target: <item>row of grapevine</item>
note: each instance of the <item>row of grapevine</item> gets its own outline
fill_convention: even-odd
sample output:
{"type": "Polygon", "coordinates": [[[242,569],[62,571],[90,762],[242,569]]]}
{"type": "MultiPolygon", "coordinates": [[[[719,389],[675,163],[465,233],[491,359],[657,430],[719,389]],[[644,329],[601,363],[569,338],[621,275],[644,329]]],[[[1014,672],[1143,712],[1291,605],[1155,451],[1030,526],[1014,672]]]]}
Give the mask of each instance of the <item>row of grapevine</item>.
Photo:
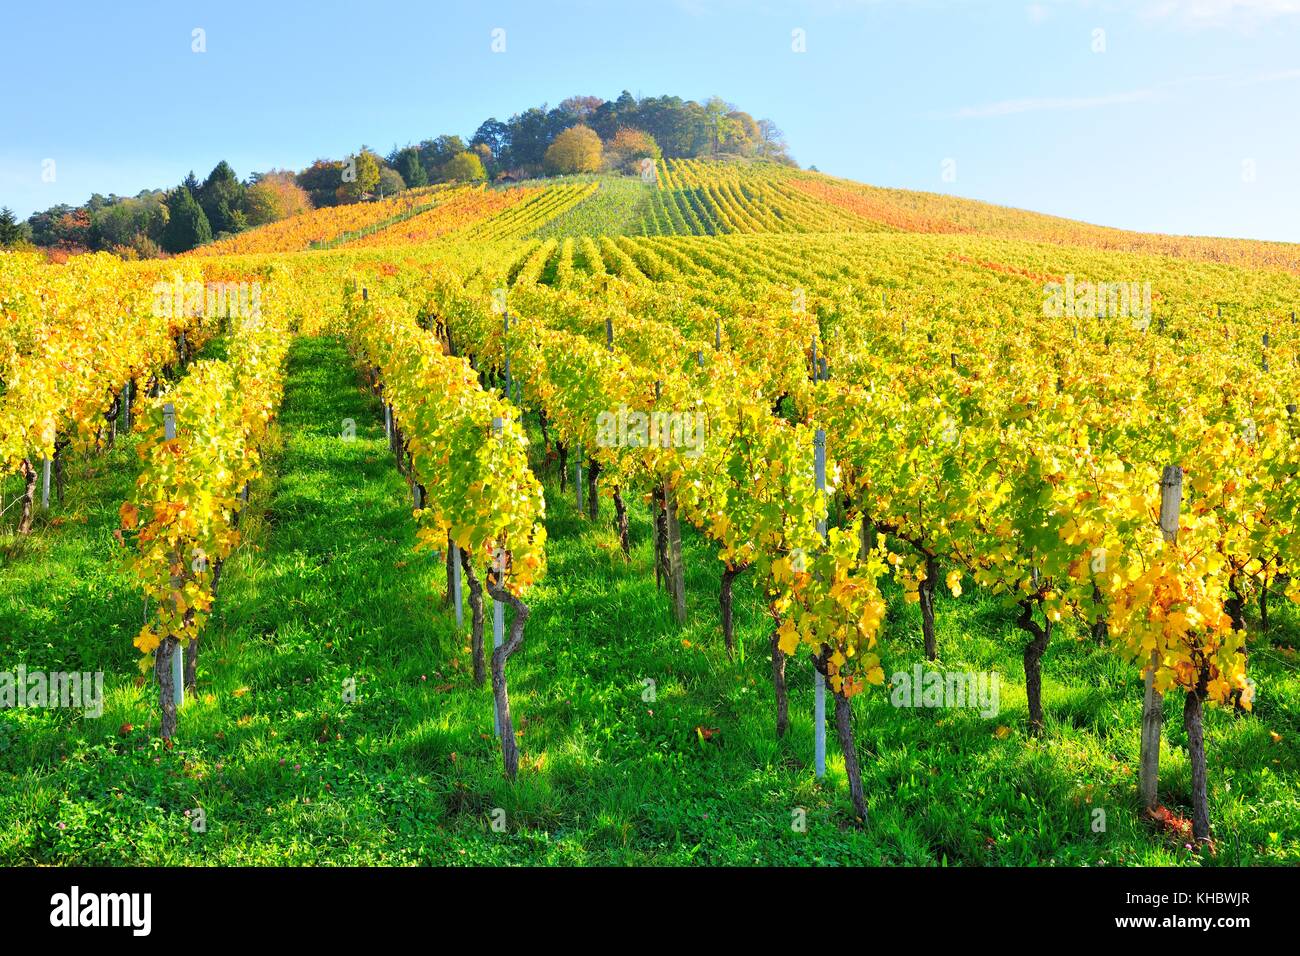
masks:
{"type": "Polygon", "coordinates": [[[169,741],[175,733],[184,687],[195,687],[200,639],[216,597],[223,565],[240,543],[239,516],[246,503],[250,484],[261,474],[261,449],[282,397],[284,364],[294,313],[301,308],[293,282],[280,270],[267,269],[260,309],[233,322],[227,359],[196,361],[181,380],[144,404],[141,410],[142,435],[138,449],[143,465],[132,497],[121,508],[123,542],[133,547],[132,570],[153,611],[133,642],[142,654],[141,671],[153,670],[160,686],[161,736],[169,741]]]}
{"type": "Polygon", "coordinates": [[[538,194],[540,190],[524,187],[491,191],[480,185],[475,187],[467,187],[445,194],[436,205],[412,217],[346,243],[348,248],[406,246],[434,241],[471,228],[504,212],[538,194]]]}
{"type": "Polygon", "coordinates": [[[510,207],[505,212],[477,224],[464,233],[463,239],[479,241],[495,241],[521,238],[534,232],[553,219],[581,203],[595,193],[599,185],[595,182],[578,182],[550,187],[530,195],[526,201],[510,207]]]}
{"type": "Polygon", "coordinates": [[[785,167],[704,162],[697,160],[661,160],[657,166],[659,187],[641,218],[639,233],[643,235],[702,235],[807,232],[876,232],[890,227],[867,219],[840,203],[824,202],[798,187],[785,167]]]}
{"type": "Polygon", "coordinates": [[[519,759],[509,701],[506,664],[522,644],[529,608],[523,599],[545,570],[545,506],[541,486],[528,468],[526,436],[513,406],[481,388],[476,375],[465,360],[447,355],[440,341],[420,324],[419,300],[409,295],[375,293],[350,285],[345,293],[347,333],[353,349],[389,408],[402,461],[409,455],[409,476],[415,490],[418,539],[429,550],[447,550],[449,566],[458,561],[469,579],[473,612],[472,649],[476,678],[483,683],[482,590],[513,610],[509,636],[494,648],[491,658],[492,689],[506,775],[515,778],[519,759]],[[481,584],[474,568],[484,570],[481,584]]]}
{"type": "Polygon", "coordinates": [[[203,257],[300,251],[315,247],[325,246],[350,236],[360,236],[380,224],[387,225],[411,218],[437,206],[443,193],[456,187],[441,184],[408,190],[384,199],[325,207],[236,234],[196,248],[190,255],[203,257]]]}
{"type": "Polygon", "coordinates": [[[152,390],[185,356],[201,346],[215,325],[205,321],[206,302],[199,271],[191,265],[132,267],[107,254],[77,257],[64,266],[47,265],[36,255],[8,253],[0,255],[0,312],[6,319],[0,339],[0,478],[19,472],[25,485],[19,531],[30,532],[38,467],[43,460],[59,471],[65,454],[99,445],[106,430],[111,434],[129,402],[138,398],[141,388],[152,390]]]}

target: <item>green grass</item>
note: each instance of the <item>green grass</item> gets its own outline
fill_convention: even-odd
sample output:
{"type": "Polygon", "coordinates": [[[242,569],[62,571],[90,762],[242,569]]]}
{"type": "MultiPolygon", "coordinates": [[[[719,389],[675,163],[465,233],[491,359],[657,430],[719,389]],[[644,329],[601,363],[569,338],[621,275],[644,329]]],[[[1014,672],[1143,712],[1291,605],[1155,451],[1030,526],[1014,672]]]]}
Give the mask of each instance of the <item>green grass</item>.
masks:
{"type": "MultiPolygon", "coordinates": [[[[579,515],[535,446],[538,470],[547,481],[549,574],[527,598],[533,610],[524,646],[509,664],[512,703],[523,754],[518,782],[503,780],[488,692],[472,685],[465,637],[442,606],[443,568],[431,555],[416,555],[408,491],[386,448],[376,404],[359,388],[344,349],[332,340],[299,340],[292,350],[280,433],[244,523],[248,541],[229,566],[200,662],[200,692],[182,708],[176,746],[168,752],[157,740],[156,689],[138,682],[133,636],[144,613],[112,537],[118,507],[137,471],[129,437],[109,455],[74,468],[67,503],[26,542],[0,537],[0,669],[104,669],[106,712],[98,721],[64,711],[0,711],[0,864],[1240,864],[1300,862],[1297,662],[1258,640],[1250,663],[1261,690],[1256,716],[1208,713],[1207,742],[1217,854],[1195,853],[1138,818],[1135,793],[1141,682],[1113,654],[1062,635],[1045,657],[1047,728],[1042,740],[1027,739],[1018,639],[1004,610],[978,593],[939,601],[940,667],[997,671],[1002,677],[1002,712],[990,720],[970,711],[896,710],[879,688],[857,699],[855,724],[872,819],[865,830],[853,826],[833,735],[828,779],[812,779],[811,668],[790,664],[792,729],[784,740],[774,738],[766,620],[750,580],[737,582],[737,623],[746,661],[731,663],[722,651],[716,599],[720,564],[706,543],[686,533],[689,626],[678,629],[654,584],[646,507],[632,502],[632,562],[618,552],[608,500],[597,523],[579,515]],[[194,833],[185,811],[204,810],[207,832],[194,833]],[[1094,809],[1106,811],[1106,832],[1093,832],[1094,809]],[[798,809],[807,811],[806,833],[791,828],[798,809]],[[492,829],[494,808],[505,811],[505,832],[492,829]],[[340,438],[348,418],[357,424],[355,441],[340,438]],[[352,679],[357,699],[344,702],[344,682],[352,679]]],[[[1180,698],[1167,701],[1161,799],[1184,814],[1190,800],[1180,698]]],[[[921,658],[918,612],[891,589],[886,671],[906,670],[921,658]]],[[[1295,645],[1296,616],[1278,608],[1273,641],[1295,645]]]]}

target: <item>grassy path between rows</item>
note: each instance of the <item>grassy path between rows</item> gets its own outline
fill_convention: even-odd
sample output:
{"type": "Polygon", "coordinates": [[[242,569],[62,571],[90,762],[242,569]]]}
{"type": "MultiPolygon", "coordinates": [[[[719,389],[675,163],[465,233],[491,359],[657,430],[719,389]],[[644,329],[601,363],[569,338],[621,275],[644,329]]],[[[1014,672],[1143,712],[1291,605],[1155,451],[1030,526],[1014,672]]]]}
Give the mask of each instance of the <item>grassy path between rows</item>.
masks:
{"type": "MultiPolygon", "coordinates": [[[[302,339],[293,346],[277,442],[243,525],[249,541],[228,567],[201,659],[199,694],[182,709],[176,748],[166,752],[156,739],[156,690],[136,675],[132,638],[143,612],[111,539],[117,504],[132,477],[128,449],[117,450],[68,528],[0,571],[0,626],[6,652],[33,667],[55,663],[106,671],[106,714],[95,721],[67,711],[0,713],[0,863],[215,864],[576,864],[1175,863],[1192,859],[1175,835],[1158,833],[1137,818],[1134,793],[1141,680],[1110,653],[1060,636],[1045,658],[1047,737],[1027,741],[1018,648],[1006,613],[979,596],[940,601],[941,668],[995,670],[1002,676],[1001,714],[897,709],[879,689],[856,701],[857,731],[872,819],[866,832],[852,828],[838,760],[821,786],[812,781],[811,669],[791,663],[791,730],[784,742],[774,739],[766,619],[750,584],[737,582],[737,634],[749,651],[743,665],[723,655],[716,600],[720,566],[709,547],[686,534],[690,625],[674,627],[654,583],[646,508],[632,502],[632,562],[619,554],[608,499],[597,523],[578,514],[536,447],[536,465],[547,481],[549,574],[527,597],[533,610],[523,648],[510,662],[512,706],[521,736],[521,776],[513,787],[502,779],[489,693],[471,683],[467,638],[442,606],[444,567],[432,555],[416,554],[408,490],[387,449],[376,403],[360,388],[346,352],[337,341],[302,339]]],[[[1217,863],[1297,861],[1297,753],[1270,738],[1270,725],[1290,733],[1297,716],[1264,701],[1260,718],[1208,715],[1212,815],[1221,838],[1217,863]]],[[[1161,784],[1166,803],[1185,801],[1189,782],[1177,702],[1169,702],[1161,784]]],[[[915,610],[894,593],[887,641],[890,672],[920,661],[915,610]]],[[[1274,671],[1275,700],[1300,698],[1293,668],[1274,671]]]]}

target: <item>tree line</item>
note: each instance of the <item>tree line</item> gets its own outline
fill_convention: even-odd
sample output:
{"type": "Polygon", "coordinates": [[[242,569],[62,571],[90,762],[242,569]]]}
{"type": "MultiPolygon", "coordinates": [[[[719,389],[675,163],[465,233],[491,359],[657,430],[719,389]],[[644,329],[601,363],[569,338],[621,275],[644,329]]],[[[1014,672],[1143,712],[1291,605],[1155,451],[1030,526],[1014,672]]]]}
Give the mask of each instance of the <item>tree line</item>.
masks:
{"type": "Polygon", "coordinates": [[[525,179],[549,175],[602,172],[635,173],[644,159],[739,156],[794,165],[780,131],[770,120],[759,120],[716,96],[701,103],[672,96],[636,98],[626,90],[615,100],[573,95],[551,109],[545,104],[513,115],[504,122],[493,117],[483,121],[467,142],[458,134],[446,134],[392,149],[385,157],[366,146],[344,159],[318,159],[302,171],[272,170],[241,179],[224,159],[200,182],[192,172],[171,190],[144,190],[133,197],[94,194],[83,206],[55,205],[20,222],[8,208],[0,210],[0,248],[29,244],[68,253],[105,250],[133,259],[185,252],[206,242],[320,207],[373,199],[435,183],[525,179]]]}

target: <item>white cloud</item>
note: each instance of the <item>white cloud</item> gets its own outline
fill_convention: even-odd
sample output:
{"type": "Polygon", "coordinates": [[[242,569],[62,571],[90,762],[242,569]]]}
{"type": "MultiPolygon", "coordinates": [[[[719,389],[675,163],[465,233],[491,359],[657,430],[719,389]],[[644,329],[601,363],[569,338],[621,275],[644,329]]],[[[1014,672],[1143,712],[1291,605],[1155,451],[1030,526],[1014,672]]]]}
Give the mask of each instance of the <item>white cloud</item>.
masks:
{"type": "Polygon", "coordinates": [[[1227,26],[1250,29],[1268,21],[1283,17],[1300,15],[1300,0],[1149,0],[1139,13],[1147,20],[1171,20],[1195,27],[1222,27],[1227,26]]]}
{"type": "Polygon", "coordinates": [[[1152,102],[1160,99],[1160,93],[1152,88],[1099,96],[1085,97],[1045,97],[1010,99],[982,105],[962,108],[949,115],[958,118],[988,118],[1034,112],[1055,112],[1093,109],[1116,105],[1144,102],[1152,102]]]}
{"type": "Polygon", "coordinates": [[[1242,78],[1236,78],[1233,85],[1251,85],[1300,79],[1300,68],[1292,68],[1264,73],[1242,78]]]}
{"type": "MultiPolygon", "coordinates": [[[[1231,27],[1250,29],[1277,18],[1300,15],[1300,0],[1032,0],[1024,7],[1027,18],[1034,23],[1044,22],[1059,8],[1073,7],[1099,12],[1135,15],[1145,20],[1179,23],[1195,27],[1231,27]]],[[[802,13],[817,15],[848,13],[871,7],[924,5],[933,9],[957,6],[976,6],[989,0],[670,0],[679,10],[694,16],[757,8],[765,14],[802,13]]]]}
{"type": "Polygon", "coordinates": [[[981,105],[964,107],[944,115],[950,118],[968,119],[998,117],[1033,112],[1056,112],[1094,109],[1134,103],[1155,102],[1165,99],[1167,91],[1188,86],[1212,84],[1231,87],[1241,87],[1300,80],[1300,67],[1249,74],[1210,74],[1191,76],[1158,84],[1156,87],[1097,96],[1079,97],[1033,97],[1003,100],[981,105]]]}

